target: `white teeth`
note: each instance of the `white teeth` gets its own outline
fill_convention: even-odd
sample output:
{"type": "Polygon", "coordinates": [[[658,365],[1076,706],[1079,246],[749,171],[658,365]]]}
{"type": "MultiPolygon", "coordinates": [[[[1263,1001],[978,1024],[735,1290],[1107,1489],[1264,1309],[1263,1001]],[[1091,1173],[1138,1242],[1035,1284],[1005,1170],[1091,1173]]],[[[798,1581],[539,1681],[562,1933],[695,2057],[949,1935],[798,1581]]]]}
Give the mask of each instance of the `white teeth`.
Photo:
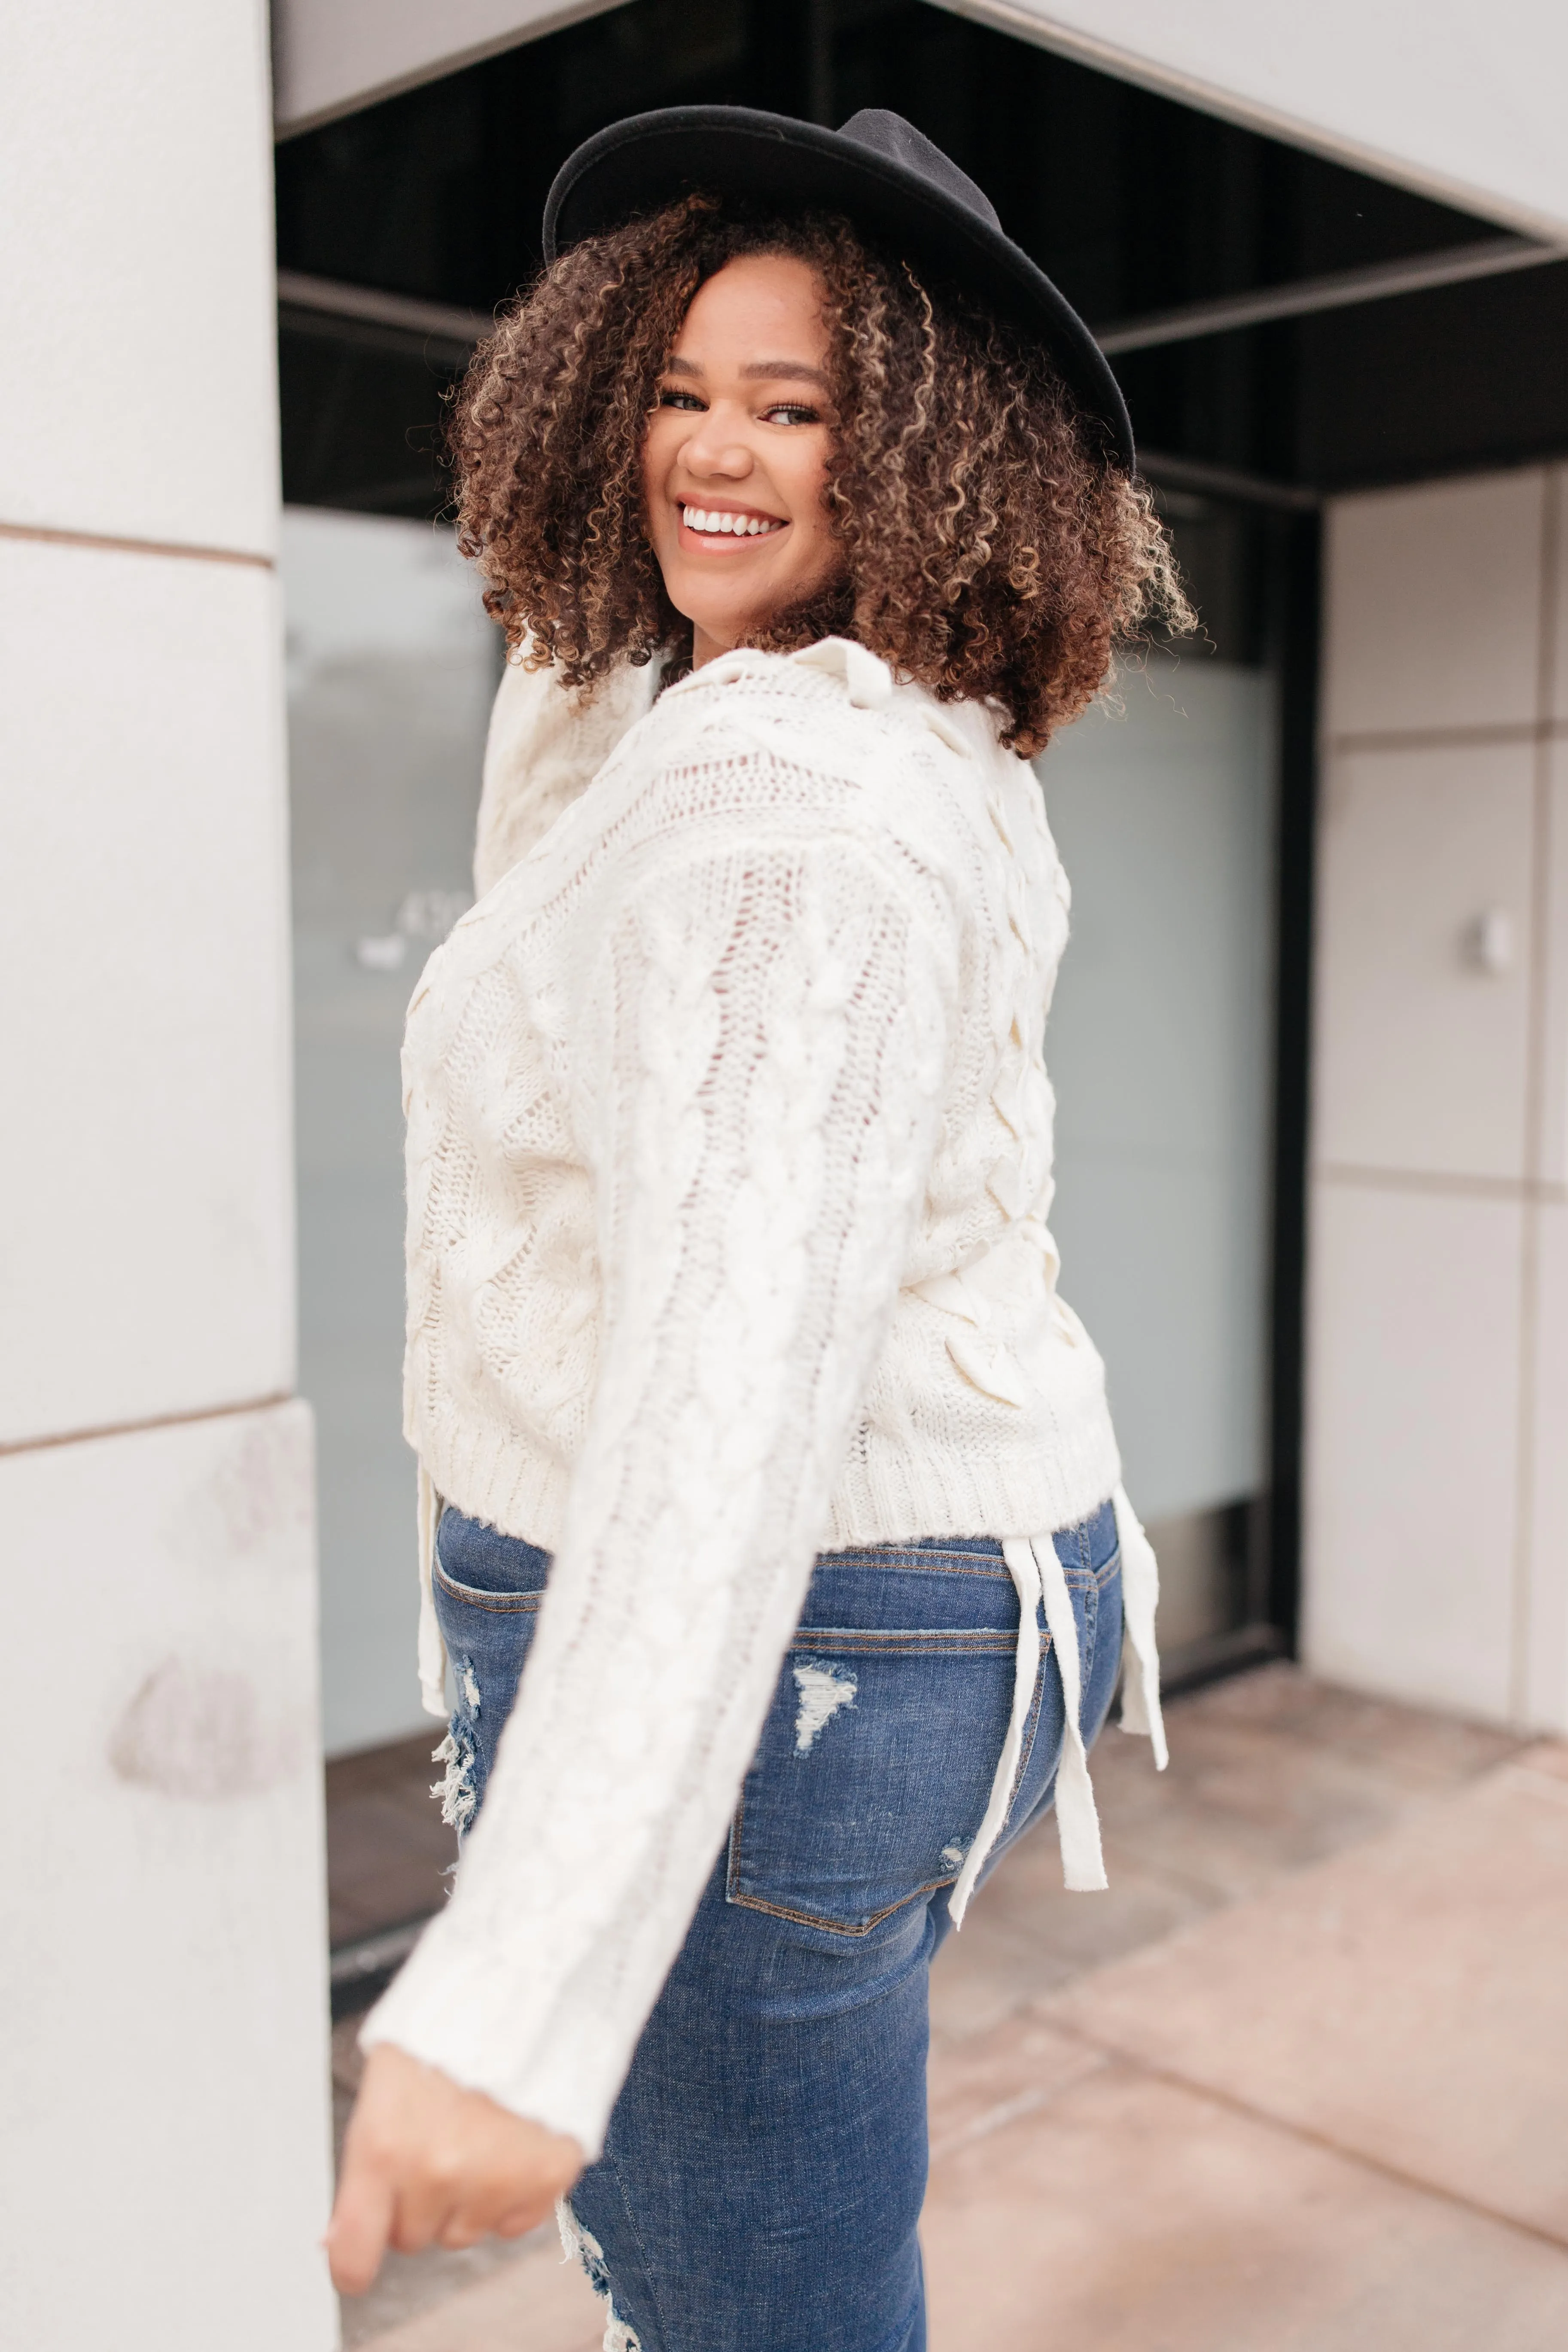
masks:
{"type": "Polygon", "coordinates": [[[683,509],[685,522],[689,529],[703,534],[761,535],[780,527],[776,520],[743,516],[720,510],[708,510],[688,506],[683,509]]]}

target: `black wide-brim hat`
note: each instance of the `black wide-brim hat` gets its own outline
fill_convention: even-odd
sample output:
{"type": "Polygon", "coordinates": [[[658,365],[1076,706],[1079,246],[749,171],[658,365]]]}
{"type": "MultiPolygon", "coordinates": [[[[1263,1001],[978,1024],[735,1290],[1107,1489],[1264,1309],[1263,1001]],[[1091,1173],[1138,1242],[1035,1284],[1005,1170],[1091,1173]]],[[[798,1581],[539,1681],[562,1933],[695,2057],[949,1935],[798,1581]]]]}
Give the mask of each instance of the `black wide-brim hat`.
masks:
{"type": "Polygon", "coordinates": [[[838,131],[761,110],[729,106],[685,106],[641,113],[609,126],[578,147],[558,172],[545,205],[543,247],[546,262],[582,240],[695,191],[792,212],[812,210],[842,214],[913,266],[955,284],[1043,342],[1081,409],[1104,430],[1109,455],[1131,474],[1134,466],[1133,440],[1126,406],[1110,365],[1084,322],[1051,280],[1003,231],[995,210],[980,188],[916,128],[895,113],[872,108],[855,114],[838,131]]]}

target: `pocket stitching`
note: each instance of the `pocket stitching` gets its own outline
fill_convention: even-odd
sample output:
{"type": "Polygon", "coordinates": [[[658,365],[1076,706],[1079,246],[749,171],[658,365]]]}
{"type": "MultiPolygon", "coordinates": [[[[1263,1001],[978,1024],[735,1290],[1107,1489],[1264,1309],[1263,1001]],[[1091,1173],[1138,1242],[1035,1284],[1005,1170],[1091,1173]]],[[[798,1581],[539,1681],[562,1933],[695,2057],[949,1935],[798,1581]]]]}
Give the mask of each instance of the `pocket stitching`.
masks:
{"type": "Polygon", "coordinates": [[[496,1613],[528,1613],[537,1612],[544,1597],[542,1591],[531,1593],[500,1593],[465,1586],[450,1577],[437,1559],[433,1566],[432,1582],[454,1600],[496,1613]]]}
{"type": "Polygon", "coordinates": [[[1002,1629],[931,1629],[908,1633],[879,1632],[876,1629],[814,1629],[802,1626],[791,1642],[790,1649],[832,1654],[964,1655],[1010,1654],[1016,1649],[1016,1635],[1002,1629]]]}
{"type": "Polygon", "coordinates": [[[928,1883],[872,1915],[859,1925],[851,1925],[770,1902],[742,1891],[740,1884],[745,1803],[743,1785],[731,1823],[725,1899],[736,1906],[819,1929],[826,1933],[854,1938],[863,1937],[888,1917],[921,1897],[956,1882],[957,1873],[928,1883]]]}

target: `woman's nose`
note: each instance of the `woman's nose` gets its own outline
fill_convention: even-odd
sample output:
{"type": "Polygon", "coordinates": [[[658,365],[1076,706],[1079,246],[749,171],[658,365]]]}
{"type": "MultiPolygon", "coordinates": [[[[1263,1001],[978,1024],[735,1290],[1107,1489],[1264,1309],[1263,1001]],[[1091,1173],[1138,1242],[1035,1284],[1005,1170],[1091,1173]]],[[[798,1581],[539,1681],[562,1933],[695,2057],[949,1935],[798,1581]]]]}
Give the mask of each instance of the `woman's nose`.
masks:
{"type": "Polygon", "coordinates": [[[687,467],[695,474],[738,479],[751,470],[752,454],[744,440],[724,425],[723,421],[710,413],[700,418],[686,444],[684,453],[687,467]]]}

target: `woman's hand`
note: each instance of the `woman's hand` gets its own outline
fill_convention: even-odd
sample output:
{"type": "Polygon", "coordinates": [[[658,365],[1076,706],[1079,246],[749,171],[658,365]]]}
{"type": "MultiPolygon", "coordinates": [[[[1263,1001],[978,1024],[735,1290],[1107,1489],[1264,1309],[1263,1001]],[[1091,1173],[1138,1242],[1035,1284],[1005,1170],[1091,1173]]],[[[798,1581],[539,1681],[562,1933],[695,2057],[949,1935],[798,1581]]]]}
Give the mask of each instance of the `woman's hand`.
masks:
{"type": "Polygon", "coordinates": [[[482,2094],[467,2090],[391,2043],[372,2049],[347,2134],[336,2200],[325,2242],[334,2284],[342,2293],[360,2294],[372,2284],[386,2249],[415,2252],[435,2242],[452,2250],[471,2246],[488,2234],[517,2237],[546,2218],[583,2169],[584,2153],[576,2140],[515,2116],[482,2094]]]}

